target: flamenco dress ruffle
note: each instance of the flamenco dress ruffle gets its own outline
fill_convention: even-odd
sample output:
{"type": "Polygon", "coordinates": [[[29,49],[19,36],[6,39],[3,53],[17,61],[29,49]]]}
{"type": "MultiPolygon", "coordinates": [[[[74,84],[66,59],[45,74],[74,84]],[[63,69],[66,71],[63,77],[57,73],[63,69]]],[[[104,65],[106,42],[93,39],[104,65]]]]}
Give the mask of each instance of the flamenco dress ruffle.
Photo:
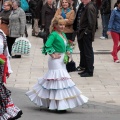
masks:
{"type": "Polygon", "coordinates": [[[0,120],[14,120],[20,118],[22,114],[22,111],[16,106],[14,104],[11,97],[11,91],[6,88],[3,82],[4,67],[5,69],[4,65],[0,65],[0,120]]]}
{"type": "Polygon", "coordinates": [[[4,85],[5,84],[0,83],[0,120],[14,120],[21,117],[22,113],[22,111],[16,106],[14,104],[11,97],[10,98],[11,94],[11,91],[7,89],[4,85]]]}
{"type": "Polygon", "coordinates": [[[34,85],[32,89],[33,90],[28,91],[26,94],[30,99],[33,102],[37,105],[40,106],[47,108],[48,108],[51,110],[66,110],[70,108],[71,109],[75,107],[79,106],[87,102],[88,100],[88,98],[81,94],[83,93],[76,87],[74,82],[71,79],[71,78],[66,69],[66,67],[63,61],[64,55],[65,54],[61,54],[61,58],[59,59],[54,59],[50,57],[49,56],[48,65],[49,69],[47,73],[42,77],[44,78],[39,78],[37,84],[34,85]]]}

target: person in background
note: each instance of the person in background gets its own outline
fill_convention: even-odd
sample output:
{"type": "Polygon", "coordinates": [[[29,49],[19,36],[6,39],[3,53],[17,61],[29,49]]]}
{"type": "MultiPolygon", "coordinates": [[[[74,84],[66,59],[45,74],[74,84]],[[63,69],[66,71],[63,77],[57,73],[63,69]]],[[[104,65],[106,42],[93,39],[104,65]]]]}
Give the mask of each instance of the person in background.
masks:
{"type": "MultiPolygon", "coordinates": [[[[73,9],[75,12],[76,14],[79,7],[80,3],[81,5],[81,0],[71,0],[71,3],[73,7],[73,9]]],[[[75,32],[74,30],[72,39],[74,42],[77,35],[76,31],[75,32]]]]}
{"type": "Polygon", "coordinates": [[[56,11],[55,16],[61,15],[59,16],[61,16],[65,19],[66,23],[65,30],[64,28],[64,33],[65,33],[68,40],[73,40],[73,32],[74,32],[73,28],[73,24],[75,17],[75,10],[74,12],[73,8],[71,4],[71,1],[67,0],[61,0],[60,3],[60,8],[56,11]]]}
{"type": "MultiPolygon", "coordinates": [[[[74,11],[77,12],[79,6],[81,2],[81,0],[68,0],[70,1],[74,11]]],[[[58,0],[57,8],[60,8],[60,0],[58,0]]]]}
{"type": "Polygon", "coordinates": [[[108,32],[108,25],[111,12],[111,4],[110,0],[102,0],[101,3],[100,11],[102,20],[102,30],[103,28],[102,32],[102,36],[99,38],[103,40],[105,39],[108,39],[107,30],[108,32]]]}
{"type": "Polygon", "coordinates": [[[76,13],[81,2],[81,0],[71,0],[73,8],[73,9],[76,13]]]}
{"type": "Polygon", "coordinates": [[[15,120],[21,117],[22,113],[22,110],[21,110],[15,105],[14,104],[11,97],[11,91],[7,89],[5,85],[6,81],[6,78],[9,77],[12,72],[9,59],[9,54],[7,45],[6,36],[2,30],[0,30],[0,60],[2,60],[2,64],[0,61],[0,120],[15,120]]]}
{"type": "Polygon", "coordinates": [[[117,9],[118,5],[117,4],[117,0],[116,3],[114,5],[114,9],[117,9]]]}
{"type": "MultiPolygon", "coordinates": [[[[14,2],[13,0],[13,9],[9,17],[9,34],[8,41],[11,41],[10,49],[11,51],[12,50],[12,46],[14,43],[16,38],[23,36],[25,32],[26,18],[25,13],[22,8],[18,7],[20,6],[20,1],[19,0],[15,0],[14,2]]],[[[21,55],[14,55],[16,56],[12,56],[12,58],[21,58],[21,55]]],[[[11,53],[11,52],[10,50],[10,55],[11,53]]]]}
{"type": "MultiPolygon", "coordinates": [[[[34,13],[36,6],[36,1],[35,0],[31,0],[27,3],[29,3],[29,10],[32,16],[31,15],[32,19],[31,17],[32,21],[32,28],[33,30],[34,23],[35,11],[34,13]]],[[[32,32],[33,37],[34,35],[34,33],[32,32]]]]}
{"type": "Polygon", "coordinates": [[[11,47],[12,41],[8,41],[9,40],[8,35],[9,37],[9,27],[8,29],[9,21],[9,17],[11,13],[12,7],[12,2],[8,1],[5,1],[3,5],[4,5],[4,10],[0,12],[0,20],[1,18],[0,22],[1,24],[0,25],[0,29],[6,34],[7,38],[8,50],[9,50],[10,56],[11,54],[11,47]]]}
{"type": "Polygon", "coordinates": [[[93,3],[96,9],[97,14],[96,19],[96,29],[98,29],[98,20],[97,17],[98,19],[99,9],[96,1],[98,0],[91,0],[93,3]]]}
{"type": "Polygon", "coordinates": [[[94,55],[92,45],[93,40],[94,42],[94,37],[96,25],[96,9],[91,1],[92,0],[82,0],[81,6],[80,4],[76,17],[76,18],[74,22],[74,30],[77,31],[77,36],[78,44],[80,52],[80,63],[78,67],[81,71],[82,70],[84,71],[81,73],[77,73],[82,77],[91,77],[93,76],[94,68],[94,55]]]}
{"type": "Polygon", "coordinates": [[[38,25],[40,18],[41,20],[41,15],[42,13],[41,12],[43,4],[43,0],[31,0],[29,1],[30,13],[31,11],[33,21],[32,22],[32,30],[33,28],[32,32],[32,36],[36,36],[37,38],[39,31],[39,23],[38,25]]]}
{"type": "Polygon", "coordinates": [[[79,28],[80,20],[81,16],[84,9],[84,5],[82,1],[83,0],[81,0],[81,4],[80,4],[77,12],[76,17],[74,21],[73,27],[75,32],[73,33],[76,33],[77,37],[78,46],[80,53],[80,62],[78,68],[77,66],[77,71],[81,71],[85,70],[85,63],[83,59],[82,60],[83,57],[81,56],[83,56],[81,52],[81,46],[80,48],[81,43],[80,45],[79,35],[79,31],[80,27],[79,28]]]}
{"type": "Polygon", "coordinates": [[[44,39],[43,38],[44,45],[46,41],[49,34],[49,28],[52,20],[55,14],[55,7],[53,5],[53,0],[47,0],[46,4],[43,6],[42,11],[42,16],[41,14],[42,18],[41,16],[42,22],[42,27],[46,33],[46,35],[44,39]]]}
{"type": "Polygon", "coordinates": [[[43,77],[39,79],[35,86],[29,91],[25,94],[30,98],[30,100],[38,106],[40,107],[41,106],[49,109],[50,110],[55,110],[60,112],[66,112],[67,109],[71,109],[79,106],[87,102],[88,100],[88,98],[83,95],[82,94],[80,90],[76,87],[74,82],[71,79],[71,78],[66,69],[66,64],[64,63],[64,59],[65,53],[68,54],[73,51],[72,50],[68,45],[68,41],[64,33],[64,31],[66,20],[61,17],[63,16],[55,16],[52,21],[51,23],[50,30],[50,34],[43,48],[43,54],[49,54],[48,65],[48,71],[43,77]]]}
{"type": "Polygon", "coordinates": [[[111,54],[113,58],[113,60],[115,63],[119,63],[120,61],[117,54],[118,54],[118,53],[120,49],[120,44],[119,46],[120,40],[120,0],[117,0],[116,5],[116,6],[112,11],[109,22],[108,26],[108,30],[107,34],[110,35],[111,34],[113,41],[113,49],[111,54]]]}

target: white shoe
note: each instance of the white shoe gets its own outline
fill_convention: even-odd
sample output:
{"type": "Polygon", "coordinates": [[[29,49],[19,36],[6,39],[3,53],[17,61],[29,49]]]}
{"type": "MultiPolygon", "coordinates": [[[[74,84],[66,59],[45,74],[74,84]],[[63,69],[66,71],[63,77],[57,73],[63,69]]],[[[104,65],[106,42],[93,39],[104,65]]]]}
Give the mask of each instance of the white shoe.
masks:
{"type": "Polygon", "coordinates": [[[103,39],[107,39],[103,36],[101,36],[100,39],[105,40],[103,39]]]}

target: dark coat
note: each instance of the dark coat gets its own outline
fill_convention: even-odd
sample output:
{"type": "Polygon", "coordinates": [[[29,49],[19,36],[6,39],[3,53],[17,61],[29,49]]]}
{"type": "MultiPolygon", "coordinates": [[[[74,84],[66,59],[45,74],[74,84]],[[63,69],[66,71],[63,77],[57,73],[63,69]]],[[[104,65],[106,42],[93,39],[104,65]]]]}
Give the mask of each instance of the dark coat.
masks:
{"type": "Polygon", "coordinates": [[[29,9],[31,13],[33,18],[35,18],[40,19],[41,17],[41,12],[43,4],[43,1],[41,0],[30,0],[29,3],[29,9]]]}
{"type": "Polygon", "coordinates": [[[30,0],[29,3],[29,11],[31,12],[33,19],[35,16],[35,12],[37,4],[38,3],[34,0],[30,0]]]}
{"type": "Polygon", "coordinates": [[[42,25],[45,25],[45,30],[48,29],[49,29],[51,22],[51,21],[53,18],[55,14],[55,9],[53,5],[52,8],[46,3],[43,7],[42,10],[42,25]]]}
{"type": "Polygon", "coordinates": [[[105,14],[110,14],[111,12],[111,4],[110,0],[102,0],[102,5],[101,3],[100,11],[102,15],[105,14]]]}
{"type": "Polygon", "coordinates": [[[11,13],[11,10],[7,11],[4,10],[0,12],[0,16],[2,20],[2,23],[9,24],[9,17],[11,13]]]}
{"type": "MultiPolygon", "coordinates": [[[[79,39],[81,39],[85,33],[87,34],[92,33],[92,41],[94,41],[95,28],[96,24],[96,17],[97,13],[96,15],[96,10],[92,2],[89,3],[85,6],[80,18],[80,28],[78,32],[80,33],[79,36],[80,36],[79,39]]],[[[76,32],[77,28],[77,22],[78,12],[77,13],[76,18],[74,22],[74,29],[76,32]]],[[[78,10],[79,12],[80,7],[81,7],[84,5],[82,4],[81,3],[78,10]]]]}

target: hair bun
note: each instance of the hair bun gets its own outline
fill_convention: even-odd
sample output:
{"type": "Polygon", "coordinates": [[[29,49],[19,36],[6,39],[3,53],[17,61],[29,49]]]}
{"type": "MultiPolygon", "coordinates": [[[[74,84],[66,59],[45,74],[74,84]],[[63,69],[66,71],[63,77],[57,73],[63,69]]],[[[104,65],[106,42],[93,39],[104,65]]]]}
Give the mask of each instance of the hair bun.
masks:
{"type": "Polygon", "coordinates": [[[57,15],[59,16],[56,16],[52,19],[50,27],[50,32],[54,31],[55,26],[60,23],[65,24],[66,24],[66,22],[62,16],[61,15],[57,15]]]}

